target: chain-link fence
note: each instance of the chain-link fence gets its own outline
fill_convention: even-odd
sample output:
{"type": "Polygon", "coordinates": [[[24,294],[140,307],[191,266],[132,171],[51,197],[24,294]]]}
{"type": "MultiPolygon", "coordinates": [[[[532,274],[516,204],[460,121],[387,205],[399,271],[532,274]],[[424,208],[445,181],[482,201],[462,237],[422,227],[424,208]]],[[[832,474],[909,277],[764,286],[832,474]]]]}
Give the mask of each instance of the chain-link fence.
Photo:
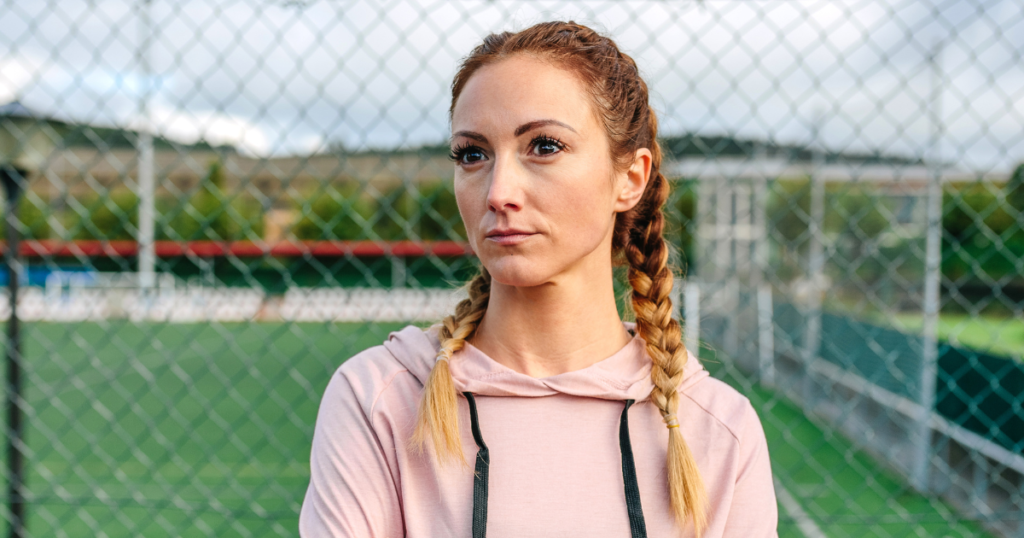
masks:
{"type": "Polygon", "coordinates": [[[293,536],[308,477],[308,455],[317,405],[329,377],[342,361],[406,323],[430,324],[452,308],[453,288],[474,270],[453,196],[447,142],[448,85],[458,60],[487,33],[550,19],[573,19],[604,29],[637,59],[653,90],[674,190],[669,208],[672,238],[688,275],[680,289],[689,342],[712,372],[752,398],[767,432],[780,503],[780,536],[1024,536],[1024,167],[1024,10],[1015,0],[875,0],[808,2],[686,1],[658,2],[348,1],[7,1],[0,3],[0,160],[4,182],[4,256],[14,278],[2,274],[6,407],[2,518],[15,536],[293,536]]]}

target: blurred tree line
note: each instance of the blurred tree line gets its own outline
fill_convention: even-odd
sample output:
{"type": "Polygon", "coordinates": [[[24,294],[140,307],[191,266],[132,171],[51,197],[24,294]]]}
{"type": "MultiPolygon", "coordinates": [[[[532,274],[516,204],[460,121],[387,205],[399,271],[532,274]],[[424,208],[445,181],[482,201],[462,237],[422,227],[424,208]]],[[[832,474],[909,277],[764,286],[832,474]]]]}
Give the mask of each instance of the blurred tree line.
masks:
{"type": "MultiPolygon", "coordinates": [[[[293,213],[295,217],[285,236],[300,240],[464,240],[465,235],[450,182],[439,180],[408,185],[372,186],[355,181],[324,183],[316,190],[274,202],[247,191],[229,192],[225,187],[225,174],[221,162],[215,161],[210,164],[204,177],[190,190],[156,197],[156,240],[192,241],[199,240],[227,241],[260,240],[265,234],[265,215],[272,205],[293,213]]],[[[138,195],[128,187],[119,187],[61,200],[49,200],[40,192],[27,192],[18,208],[22,234],[25,239],[95,240],[135,240],[138,234],[138,195]]]]}
{"type": "Polygon", "coordinates": [[[989,284],[1024,286],[1024,164],[1017,167],[1002,190],[993,190],[991,185],[973,183],[956,186],[956,193],[946,192],[944,198],[943,271],[946,277],[954,281],[979,280],[989,284]]]}

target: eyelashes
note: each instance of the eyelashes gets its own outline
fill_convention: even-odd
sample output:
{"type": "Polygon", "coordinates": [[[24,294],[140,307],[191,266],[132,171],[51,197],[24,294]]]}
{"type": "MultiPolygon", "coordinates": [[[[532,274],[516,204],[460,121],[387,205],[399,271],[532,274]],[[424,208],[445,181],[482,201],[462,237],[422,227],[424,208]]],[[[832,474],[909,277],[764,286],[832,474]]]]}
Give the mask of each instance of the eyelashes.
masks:
{"type": "MultiPolygon", "coordinates": [[[[453,161],[460,164],[471,164],[486,159],[485,151],[479,146],[469,143],[465,143],[452,149],[447,157],[453,161]],[[467,156],[472,159],[467,161],[467,156]]],[[[542,134],[533,138],[529,143],[529,147],[534,155],[543,156],[553,155],[566,149],[565,144],[556,138],[542,134]],[[533,152],[535,150],[541,150],[540,154],[533,152]]]]}
{"type": "Polygon", "coordinates": [[[468,143],[466,143],[451,150],[449,157],[452,161],[463,162],[466,155],[471,150],[482,154],[483,153],[482,149],[477,146],[472,145],[468,143]]]}
{"type": "Polygon", "coordinates": [[[541,155],[550,155],[565,149],[565,145],[559,139],[545,135],[539,135],[532,140],[530,144],[530,148],[552,147],[556,150],[549,153],[544,153],[541,155]]]}

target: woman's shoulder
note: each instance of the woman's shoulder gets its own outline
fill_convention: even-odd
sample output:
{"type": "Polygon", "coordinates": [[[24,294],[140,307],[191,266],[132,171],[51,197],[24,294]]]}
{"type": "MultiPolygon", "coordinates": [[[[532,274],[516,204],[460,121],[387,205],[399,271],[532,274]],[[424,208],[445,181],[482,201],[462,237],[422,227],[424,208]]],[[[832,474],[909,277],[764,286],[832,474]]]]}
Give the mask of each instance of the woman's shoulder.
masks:
{"type": "Polygon", "coordinates": [[[707,376],[681,392],[682,396],[692,402],[697,410],[725,429],[738,441],[749,435],[753,432],[763,436],[760,420],[755,409],[749,399],[735,388],[724,382],[711,376],[707,376]]]}
{"type": "Polygon", "coordinates": [[[436,353],[437,345],[436,331],[433,327],[426,329],[410,325],[400,330],[392,332],[383,343],[363,350],[344,361],[336,370],[328,387],[329,392],[334,385],[344,384],[364,406],[371,406],[379,397],[381,393],[399,377],[407,377],[421,385],[428,375],[436,353]]]}

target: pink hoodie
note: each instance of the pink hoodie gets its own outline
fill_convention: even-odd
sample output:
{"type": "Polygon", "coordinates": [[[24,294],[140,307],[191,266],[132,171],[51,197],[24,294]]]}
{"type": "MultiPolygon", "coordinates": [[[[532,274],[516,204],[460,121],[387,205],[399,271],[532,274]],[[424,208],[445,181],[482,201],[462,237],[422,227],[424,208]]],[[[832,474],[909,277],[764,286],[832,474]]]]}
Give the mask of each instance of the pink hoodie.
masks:
{"type": "MultiPolygon", "coordinates": [[[[450,361],[457,390],[474,393],[482,437],[490,452],[486,531],[489,538],[520,537],[631,537],[618,428],[626,399],[637,400],[628,412],[628,427],[647,536],[656,537],[692,536],[692,526],[680,529],[670,512],[665,475],[668,431],[651,400],[650,361],[638,336],[621,350],[588,368],[544,378],[532,378],[499,364],[469,344],[450,361]]],[[[474,499],[474,461],[478,448],[471,432],[468,398],[459,397],[462,444],[470,466],[439,466],[431,453],[420,455],[409,448],[423,385],[433,365],[438,346],[435,332],[410,326],[345,362],[331,379],[321,402],[311,453],[311,479],[300,515],[299,528],[302,537],[401,537],[420,538],[471,537],[474,499]]],[[[710,497],[710,524],[703,537],[776,537],[777,509],[766,442],[759,418],[747,399],[709,374],[691,353],[686,367],[678,414],[681,431],[694,454],[710,497]]]]}

